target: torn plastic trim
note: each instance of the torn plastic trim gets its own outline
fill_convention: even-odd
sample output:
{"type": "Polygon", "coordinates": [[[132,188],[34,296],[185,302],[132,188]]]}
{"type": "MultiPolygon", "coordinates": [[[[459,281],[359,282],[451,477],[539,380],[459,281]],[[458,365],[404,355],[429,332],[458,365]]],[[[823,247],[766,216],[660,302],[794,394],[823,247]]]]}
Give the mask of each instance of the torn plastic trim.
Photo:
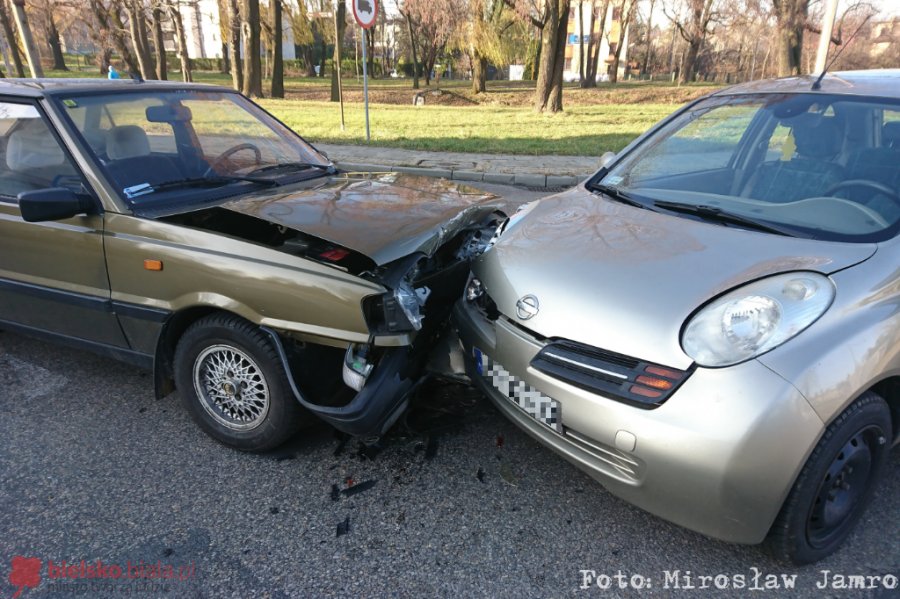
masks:
{"type": "Polygon", "coordinates": [[[391,348],[385,351],[378,365],[371,374],[360,392],[345,406],[338,407],[317,405],[308,401],[297,387],[284,346],[278,333],[267,327],[259,328],[270,337],[285,370],[291,390],[297,400],[303,407],[340,431],[356,436],[379,435],[387,431],[408,407],[408,397],[419,381],[419,377],[411,378],[407,376],[412,369],[411,351],[409,347],[391,348]]]}

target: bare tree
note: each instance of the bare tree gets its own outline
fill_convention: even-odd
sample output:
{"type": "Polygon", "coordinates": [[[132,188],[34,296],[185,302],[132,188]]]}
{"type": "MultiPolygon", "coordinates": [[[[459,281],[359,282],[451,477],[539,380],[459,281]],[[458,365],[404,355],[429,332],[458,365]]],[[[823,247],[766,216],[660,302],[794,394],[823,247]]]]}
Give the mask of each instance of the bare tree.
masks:
{"type": "Polygon", "coordinates": [[[25,0],[12,0],[13,12],[22,43],[24,48],[28,64],[32,77],[43,77],[43,72],[40,60],[40,55],[34,43],[32,33],[25,8],[25,0]]]}
{"type": "Polygon", "coordinates": [[[610,78],[610,83],[617,83],[620,59],[622,51],[626,44],[627,34],[635,9],[637,2],[636,0],[620,0],[618,7],[621,16],[620,19],[619,36],[613,54],[613,59],[611,67],[610,78]]]}
{"type": "Polygon", "coordinates": [[[244,70],[243,93],[248,96],[262,97],[262,83],[260,54],[261,46],[260,11],[259,0],[245,0],[243,15],[242,29],[244,42],[244,70]]]}
{"type": "Polygon", "coordinates": [[[687,14],[686,18],[680,18],[676,15],[671,14],[668,9],[664,9],[666,15],[677,29],[680,35],[687,44],[687,49],[681,70],[679,74],[679,83],[683,83],[693,81],[696,71],[698,57],[707,37],[712,31],[711,27],[717,15],[715,8],[715,0],[685,0],[687,7],[687,14]]]}
{"type": "Polygon", "coordinates": [[[271,87],[271,96],[274,98],[284,98],[284,82],[283,43],[283,33],[282,4],[281,0],[272,0],[273,18],[273,63],[271,87]]]}
{"type": "Polygon", "coordinates": [[[596,87],[597,81],[597,73],[599,62],[600,42],[606,29],[607,17],[609,9],[610,0],[603,0],[598,4],[592,1],[592,11],[590,25],[591,32],[587,50],[587,59],[586,78],[582,83],[582,87],[588,88],[592,88],[596,87]],[[599,15],[599,26],[594,29],[599,15]]]}
{"type": "Polygon", "coordinates": [[[43,26],[45,39],[50,50],[53,61],[52,69],[67,71],[69,70],[65,63],[62,47],[62,42],[60,34],[55,22],[55,14],[57,7],[58,9],[56,0],[39,0],[31,6],[39,11],[40,22],[43,26]]]}
{"type": "Polygon", "coordinates": [[[180,60],[183,81],[188,82],[193,81],[192,72],[192,67],[187,46],[186,37],[182,16],[179,7],[174,0],[166,0],[166,7],[175,27],[175,35],[178,55],[180,60]]]}
{"type": "Polygon", "coordinates": [[[562,91],[566,40],[570,9],[570,0],[545,0],[545,12],[547,20],[542,30],[542,42],[540,66],[535,93],[535,111],[555,113],[563,110],[562,91]]]}
{"type": "Polygon", "coordinates": [[[230,26],[229,48],[231,57],[232,67],[231,71],[233,87],[237,90],[241,90],[243,86],[243,69],[241,51],[241,20],[239,0],[228,0],[229,11],[228,15],[230,26]]]}
{"type": "Polygon", "coordinates": [[[11,19],[7,10],[6,2],[0,1],[0,27],[2,25],[3,33],[8,43],[11,58],[15,68],[17,77],[24,78],[25,74],[24,66],[22,60],[16,40],[17,39],[11,19]]]}
{"type": "Polygon", "coordinates": [[[155,75],[151,54],[146,26],[146,17],[142,0],[131,0],[124,3],[124,9],[128,16],[128,28],[141,76],[144,79],[152,79],[155,75]]]}
{"type": "Polygon", "coordinates": [[[778,71],[779,76],[798,75],[801,71],[801,65],[804,31],[806,27],[809,7],[809,0],[772,0],[776,18],[777,28],[777,49],[778,71]]]}
{"type": "Polygon", "coordinates": [[[334,46],[333,60],[331,80],[331,102],[338,102],[340,99],[340,87],[338,79],[341,76],[342,46],[346,30],[347,23],[346,6],[344,2],[338,2],[337,6],[337,10],[334,15],[335,23],[335,34],[336,40],[334,46]]]}
{"type": "Polygon", "coordinates": [[[153,41],[156,57],[156,78],[160,80],[167,80],[167,60],[164,41],[162,23],[165,13],[163,6],[158,3],[154,3],[151,10],[152,20],[152,31],[153,41]]]}

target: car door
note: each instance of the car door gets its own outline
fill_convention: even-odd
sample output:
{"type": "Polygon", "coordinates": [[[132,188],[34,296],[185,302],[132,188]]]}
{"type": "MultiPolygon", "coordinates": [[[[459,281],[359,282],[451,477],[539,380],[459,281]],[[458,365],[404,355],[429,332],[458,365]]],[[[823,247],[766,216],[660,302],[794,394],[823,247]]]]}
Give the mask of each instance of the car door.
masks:
{"type": "Polygon", "coordinates": [[[0,327],[15,328],[28,332],[47,333],[74,341],[123,347],[127,343],[111,307],[110,292],[104,255],[103,214],[84,215],[53,222],[30,223],[23,220],[17,200],[18,193],[53,187],[67,187],[78,193],[87,193],[86,184],[37,103],[0,97],[0,327]]]}

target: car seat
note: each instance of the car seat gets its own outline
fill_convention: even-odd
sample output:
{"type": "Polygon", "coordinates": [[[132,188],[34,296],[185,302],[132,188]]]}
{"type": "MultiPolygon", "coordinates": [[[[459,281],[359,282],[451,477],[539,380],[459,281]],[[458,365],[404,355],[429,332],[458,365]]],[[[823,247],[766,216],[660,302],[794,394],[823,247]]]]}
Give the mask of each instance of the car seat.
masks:
{"type": "Polygon", "coordinates": [[[836,117],[825,117],[815,114],[805,113],[783,121],[785,125],[789,125],[796,149],[796,155],[787,160],[763,163],[748,183],[742,195],[754,199],[775,203],[785,203],[811,197],[821,196],[828,188],[844,179],[844,168],[830,161],[840,152],[843,140],[843,133],[836,117]]]}

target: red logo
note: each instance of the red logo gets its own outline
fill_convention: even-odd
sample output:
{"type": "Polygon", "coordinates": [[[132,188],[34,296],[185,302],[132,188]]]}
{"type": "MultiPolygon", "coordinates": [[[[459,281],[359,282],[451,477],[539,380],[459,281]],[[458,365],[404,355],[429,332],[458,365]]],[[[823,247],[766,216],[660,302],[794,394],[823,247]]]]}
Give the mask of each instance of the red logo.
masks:
{"type": "Polygon", "coordinates": [[[40,585],[42,561],[38,558],[29,558],[18,556],[12,557],[12,569],[7,580],[17,588],[11,599],[17,599],[25,588],[36,588],[40,585]]]}

